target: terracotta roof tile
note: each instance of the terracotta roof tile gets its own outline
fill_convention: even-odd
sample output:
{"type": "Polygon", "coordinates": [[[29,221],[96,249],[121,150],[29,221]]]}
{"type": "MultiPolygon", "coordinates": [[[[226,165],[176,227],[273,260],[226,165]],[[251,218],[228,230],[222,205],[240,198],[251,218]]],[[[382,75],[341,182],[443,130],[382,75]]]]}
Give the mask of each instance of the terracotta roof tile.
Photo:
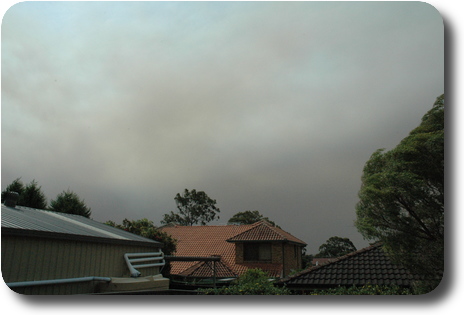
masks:
{"type": "Polygon", "coordinates": [[[252,241],[287,241],[301,244],[306,245],[307,244],[295,237],[289,233],[277,227],[272,226],[271,224],[265,221],[260,221],[250,226],[249,229],[227,240],[227,241],[231,242],[252,241]]]}
{"type": "MultiPolygon", "coordinates": [[[[204,278],[214,277],[212,263],[207,262],[202,261],[195,264],[178,274],[181,276],[204,278]]],[[[226,278],[235,277],[238,275],[232,271],[230,267],[228,267],[225,263],[220,261],[216,263],[216,277],[221,278],[226,278]]]]}
{"type": "MultiPolygon", "coordinates": [[[[226,262],[229,265],[235,265],[235,245],[227,242],[225,240],[250,228],[249,226],[243,225],[228,225],[224,226],[183,226],[165,227],[161,230],[169,234],[178,241],[176,255],[179,256],[201,256],[205,257],[215,255],[221,256],[221,260],[226,262]]],[[[171,264],[171,272],[174,274],[179,274],[199,262],[177,262],[173,261],[171,264]]]]}

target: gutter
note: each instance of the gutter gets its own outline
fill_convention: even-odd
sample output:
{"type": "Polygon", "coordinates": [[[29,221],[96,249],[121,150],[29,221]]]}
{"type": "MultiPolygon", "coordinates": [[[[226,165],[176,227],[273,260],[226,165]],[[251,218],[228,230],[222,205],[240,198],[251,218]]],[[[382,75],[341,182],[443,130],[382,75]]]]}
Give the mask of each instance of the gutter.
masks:
{"type": "Polygon", "coordinates": [[[47,285],[62,284],[82,282],[99,281],[111,282],[111,278],[109,277],[102,277],[90,276],[88,277],[73,278],[61,279],[41,280],[37,281],[30,281],[16,282],[6,283],[8,287],[12,288],[21,287],[38,286],[43,285],[47,285]]]}

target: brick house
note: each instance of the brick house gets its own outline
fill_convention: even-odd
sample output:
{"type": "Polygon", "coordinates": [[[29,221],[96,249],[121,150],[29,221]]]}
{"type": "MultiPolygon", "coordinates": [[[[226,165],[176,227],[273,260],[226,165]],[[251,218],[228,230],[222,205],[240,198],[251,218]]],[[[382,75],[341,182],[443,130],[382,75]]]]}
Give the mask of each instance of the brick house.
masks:
{"type": "MultiPolygon", "coordinates": [[[[219,256],[221,260],[217,263],[215,276],[219,279],[237,277],[249,269],[258,268],[268,272],[269,276],[275,278],[285,277],[293,270],[302,269],[302,250],[307,244],[287,232],[263,220],[249,225],[199,226],[168,226],[160,229],[178,240],[176,256],[191,256],[204,257],[219,256]]],[[[171,275],[191,280],[212,277],[212,268],[204,261],[195,262],[189,261],[171,261],[171,275]]]]}

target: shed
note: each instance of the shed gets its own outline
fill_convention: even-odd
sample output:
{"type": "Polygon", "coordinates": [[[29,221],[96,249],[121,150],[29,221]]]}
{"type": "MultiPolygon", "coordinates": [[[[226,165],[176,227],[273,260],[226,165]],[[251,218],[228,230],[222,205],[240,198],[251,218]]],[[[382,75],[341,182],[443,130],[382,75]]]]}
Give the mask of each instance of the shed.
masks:
{"type": "Polygon", "coordinates": [[[167,290],[170,282],[159,273],[165,263],[161,243],[109,226],[81,216],[17,206],[6,202],[1,207],[2,226],[1,231],[1,266],[3,278],[7,285],[16,292],[24,294],[85,294],[167,290]]]}

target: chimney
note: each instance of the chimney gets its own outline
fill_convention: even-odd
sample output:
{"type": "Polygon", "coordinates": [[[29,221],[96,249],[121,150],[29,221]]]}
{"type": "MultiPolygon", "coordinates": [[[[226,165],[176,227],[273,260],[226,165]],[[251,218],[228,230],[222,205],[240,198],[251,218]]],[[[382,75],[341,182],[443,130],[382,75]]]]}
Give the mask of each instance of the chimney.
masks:
{"type": "Polygon", "coordinates": [[[6,192],[6,197],[4,203],[4,205],[10,207],[15,208],[15,207],[17,203],[19,198],[19,194],[18,193],[13,191],[8,191],[10,192],[6,192]]]}

